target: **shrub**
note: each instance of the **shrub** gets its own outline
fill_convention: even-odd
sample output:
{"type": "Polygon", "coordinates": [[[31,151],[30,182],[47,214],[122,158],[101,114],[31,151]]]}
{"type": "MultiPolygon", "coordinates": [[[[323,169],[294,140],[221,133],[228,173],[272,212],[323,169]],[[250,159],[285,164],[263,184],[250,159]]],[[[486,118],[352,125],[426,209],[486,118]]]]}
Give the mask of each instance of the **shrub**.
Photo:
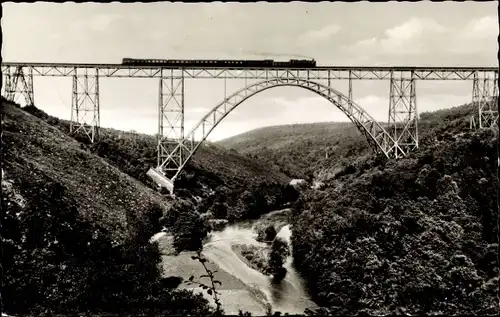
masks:
{"type": "Polygon", "coordinates": [[[174,245],[177,251],[179,252],[184,250],[195,251],[202,248],[202,240],[207,236],[208,230],[205,223],[198,213],[190,211],[180,214],[174,225],[173,231],[174,233],[174,245]]]}
{"type": "Polygon", "coordinates": [[[280,238],[275,238],[272,243],[270,252],[268,266],[269,264],[269,274],[273,274],[273,280],[278,281],[282,280],[286,274],[286,270],[283,266],[287,258],[290,254],[289,248],[287,242],[280,238]]]}
{"type": "Polygon", "coordinates": [[[273,224],[271,224],[264,228],[260,228],[258,231],[258,235],[256,239],[257,241],[264,242],[264,241],[269,242],[273,241],[274,240],[277,234],[276,230],[273,224]]]}

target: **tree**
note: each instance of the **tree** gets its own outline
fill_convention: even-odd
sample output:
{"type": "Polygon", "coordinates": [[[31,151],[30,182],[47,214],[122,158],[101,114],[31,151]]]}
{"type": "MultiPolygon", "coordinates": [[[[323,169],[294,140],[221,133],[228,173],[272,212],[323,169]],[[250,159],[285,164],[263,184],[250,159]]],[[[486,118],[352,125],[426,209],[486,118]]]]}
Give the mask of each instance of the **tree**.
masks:
{"type": "Polygon", "coordinates": [[[276,229],[275,230],[274,225],[271,224],[265,228],[260,228],[258,231],[258,236],[256,239],[257,241],[264,242],[270,242],[274,240],[277,234],[276,229]]]}
{"type": "Polygon", "coordinates": [[[178,252],[185,250],[195,251],[202,247],[202,241],[208,233],[208,229],[206,226],[204,220],[195,212],[191,211],[189,212],[181,213],[177,219],[174,226],[174,245],[178,252]]]}
{"type": "Polygon", "coordinates": [[[282,280],[285,276],[287,271],[283,266],[285,262],[287,257],[290,255],[290,251],[287,242],[278,237],[273,240],[269,256],[269,266],[268,273],[273,275],[273,280],[278,281],[282,280]]]}

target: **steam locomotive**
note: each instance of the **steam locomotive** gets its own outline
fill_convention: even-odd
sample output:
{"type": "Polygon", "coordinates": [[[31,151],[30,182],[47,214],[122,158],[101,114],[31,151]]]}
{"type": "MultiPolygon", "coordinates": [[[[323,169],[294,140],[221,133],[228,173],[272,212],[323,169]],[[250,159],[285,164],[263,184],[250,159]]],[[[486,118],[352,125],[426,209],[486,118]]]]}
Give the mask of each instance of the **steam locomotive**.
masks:
{"type": "Polygon", "coordinates": [[[292,59],[288,61],[260,60],[181,60],[147,59],[143,59],[123,58],[122,65],[137,66],[154,66],[177,67],[203,67],[226,68],[256,68],[260,67],[271,68],[312,68],[316,67],[316,62],[314,59],[310,60],[302,60],[292,59]]]}

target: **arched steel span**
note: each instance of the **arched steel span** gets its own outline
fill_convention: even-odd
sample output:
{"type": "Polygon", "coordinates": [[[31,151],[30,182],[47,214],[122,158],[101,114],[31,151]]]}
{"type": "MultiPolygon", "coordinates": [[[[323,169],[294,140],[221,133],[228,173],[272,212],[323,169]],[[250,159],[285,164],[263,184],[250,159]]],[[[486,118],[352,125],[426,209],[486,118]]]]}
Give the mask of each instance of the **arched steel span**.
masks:
{"type": "Polygon", "coordinates": [[[225,99],[210,111],[198,122],[178,145],[170,152],[166,158],[157,169],[162,171],[170,162],[175,168],[170,170],[175,172],[171,179],[172,183],[177,178],[186,164],[194,154],[198,148],[206,139],[214,128],[234,109],[249,98],[258,93],[274,87],[285,86],[292,86],[304,88],[317,94],[323,97],[339,108],[356,125],[359,130],[367,139],[368,143],[372,146],[375,151],[382,153],[389,158],[399,154],[405,155],[405,152],[383,127],[372,117],[358,105],[341,93],[325,85],[308,80],[297,78],[274,78],[269,80],[265,80],[245,87],[237,91],[225,99]],[[202,136],[202,140],[194,141],[194,135],[201,130],[202,136]],[[173,158],[181,158],[179,161],[173,158]]]}

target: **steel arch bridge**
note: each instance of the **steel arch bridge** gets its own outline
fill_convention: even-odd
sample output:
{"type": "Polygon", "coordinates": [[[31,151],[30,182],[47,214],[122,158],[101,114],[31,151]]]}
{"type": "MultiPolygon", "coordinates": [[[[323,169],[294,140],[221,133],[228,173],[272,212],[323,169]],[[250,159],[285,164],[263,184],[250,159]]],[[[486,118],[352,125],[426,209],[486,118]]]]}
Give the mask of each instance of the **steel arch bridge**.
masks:
{"type": "Polygon", "coordinates": [[[99,78],[159,78],[158,123],[158,165],[147,172],[159,185],[173,193],[174,182],[190,159],[216,126],[233,110],[247,99],[265,90],[282,86],[295,86],[311,91],[323,97],[341,110],[357,127],[375,151],[389,158],[399,158],[418,148],[418,122],[416,82],[420,80],[472,80],[472,103],[476,111],[471,117],[471,128],[486,128],[498,123],[498,109],[493,106],[497,104],[498,94],[498,67],[350,67],[324,66],[308,68],[271,68],[261,67],[243,68],[233,65],[225,67],[125,65],[119,64],[13,63],[2,63],[4,82],[2,94],[7,100],[14,101],[22,95],[28,105],[34,105],[33,76],[72,77],[73,84],[70,133],[85,133],[93,143],[98,139],[100,122],[99,78]],[[185,80],[198,78],[226,79],[245,79],[245,85],[230,95],[225,95],[223,100],[212,109],[186,134],[184,130],[184,114],[185,80]],[[387,123],[381,124],[352,99],[352,84],[353,80],[389,80],[389,114],[387,123]],[[334,89],[331,80],[348,80],[349,88],[347,96],[334,89]],[[195,140],[195,134],[200,134],[202,138],[195,140]]]}
{"type": "MultiPolygon", "coordinates": [[[[313,81],[296,78],[292,79],[288,78],[275,78],[258,82],[244,87],[226,98],[211,110],[185,135],[184,139],[175,146],[173,150],[160,149],[166,155],[159,158],[161,163],[158,168],[169,171],[174,173],[172,179],[176,179],[183,168],[198,148],[206,139],[219,123],[233,110],[245,101],[255,95],[266,90],[276,87],[291,86],[299,87],[313,92],[321,96],[336,106],[356,125],[358,129],[365,137],[375,152],[382,153],[388,157],[392,157],[403,156],[407,154],[404,148],[405,143],[398,143],[402,138],[401,134],[398,140],[394,140],[382,125],[373,118],[357,104],[341,93],[329,87],[313,81]],[[198,140],[193,139],[197,132],[201,132],[202,138],[198,140]]],[[[417,142],[419,141],[413,138],[408,144],[413,145],[412,141],[417,142]]]]}

